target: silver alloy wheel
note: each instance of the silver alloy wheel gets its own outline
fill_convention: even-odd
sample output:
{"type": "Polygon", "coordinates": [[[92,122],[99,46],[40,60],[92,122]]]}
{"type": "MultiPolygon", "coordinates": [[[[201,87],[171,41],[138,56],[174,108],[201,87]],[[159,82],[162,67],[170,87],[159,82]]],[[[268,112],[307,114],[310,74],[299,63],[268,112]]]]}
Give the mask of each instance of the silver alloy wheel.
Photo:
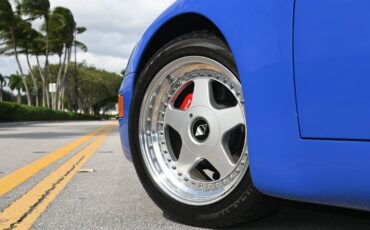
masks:
{"type": "Polygon", "coordinates": [[[140,146],[147,169],[150,175],[155,182],[166,194],[182,203],[196,206],[212,204],[224,198],[235,188],[244,176],[248,168],[248,158],[246,124],[243,96],[240,83],[233,73],[220,63],[212,59],[199,56],[189,56],[175,60],[168,64],[158,72],[150,84],[145,94],[140,112],[139,125],[139,134],[140,146]],[[190,106],[183,108],[178,108],[179,100],[184,98],[184,92],[192,95],[190,106]],[[235,143],[230,139],[239,140],[238,148],[231,150],[230,142],[235,143]]]}

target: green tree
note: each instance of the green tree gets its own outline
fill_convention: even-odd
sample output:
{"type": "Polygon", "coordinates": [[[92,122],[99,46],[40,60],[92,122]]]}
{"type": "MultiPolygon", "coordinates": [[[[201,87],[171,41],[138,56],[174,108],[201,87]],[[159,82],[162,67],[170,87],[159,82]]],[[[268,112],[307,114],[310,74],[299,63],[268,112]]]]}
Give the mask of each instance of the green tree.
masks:
{"type": "MultiPolygon", "coordinates": [[[[117,93],[123,79],[121,75],[109,72],[91,66],[87,66],[84,62],[83,63],[78,64],[78,77],[79,81],[78,88],[78,110],[87,113],[92,113],[97,114],[114,108],[117,102],[117,93]]],[[[65,92],[65,98],[63,102],[66,109],[73,110],[73,101],[74,81],[72,77],[74,73],[73,69],[69,69],[67,74],[65,92]]],[[[55,81],[60,67],[60,65],[55,65],[51,64],[49,69],[50,71],[51,81],[55,81]]],[[[38,79],[40,77],[36,67],[34,67],[33,71],[38,79]]]]}
{"type": "MultiPolygon", "coordinates": [[[[71,60],[73,44],[74,45],[82,50],[86,52],[87,48],[82,42],[76,41],[75,36],[77,33],[81,33],[87,30],[82,27],[77,27],[72,12],[68,9],[64,7],[56,7],[50,15],[49,22],[49,31],[50,51],[58,55],[59,59],[59,70],[57,74],[56,83],[57,88],[56,96],[52,101],[52,108],[59,109],[64,109],[64,97],[65,93],[66,79],[71,60]]],[[[46,24],[44,24],[42,29],[46,29],[46,24]]]]}
{"type": "Polygon", "coordinates": [[[47,85],[43,69],[40,63],[40,56],[44,56],[45,54],[45,36],[41,33],[37,31],[37,35],[34,39],[29,42],[30,46],[29,51],[30,51],[30,55],[34,56],[36,60],[36,64],[38,73],[39,73],[40,79],[35,79],[38,81],[36,82],[41,82],[41,86],[38,87],[42,89],[42,106],[44,107],[48,105],[49,98],[49,94],[47,89],[47,85]]]}
{"type": "MultiPolygon", "coordinates": [[[[34,74],[33,74],[29,56],[30,56],[30,51],[32,54],[32,41],[33,41],[40,35],[37,31],[33,29],[31,23],[24,21],[21,26],[20,29],[21,29],[17,34],[18,39],[17,40],[17,44],[16,44],[19,49],[18,53],[26,56],[26,59],[29,70],[29,74],[31,78],[32,82],[33,89],[35,96],[35,105],[37,106],[39,105],[38,90],[39,92],[38,87],[34,74]]],[[[3,54],[11,56],[15,54],[13,50],[12,43],[11,41],[8,41],[3,44],[3,48],[0,49],[0,53],[3,54]]]]}
{"type": "Polygon", "coordinates": [[[21,104],[21,92],[24,88],[23,80],[21,76],[17,73],[18,74],[14,74],[10,75],[9,79],[9,83],[8,84],[10,89],[14,91],[15,89],[17,92],[17,103],[20,104],[21,104]]]}
{"type": "Polygon", "coordinates": [[[112,108],[112,104],[116,105],[117,101],[117,93],[119,88],[122,81],[122,77],[120,75],[102,70],[99,70],[94,67],[88,66],[83,64],[79,66],[79,79],[80,83],[79,90],[79,101],[80,109],[86,113],[92,113],[97,115],[102,110],[106,110],[112,108]]]}
{"type": "Polygon", "coordinates": [[[26,92],[27,100],[28,105],[31,105],[31,98],[30,93],[28,88],[23,70],[19,60],[19,53],[17,48],[19,40],[27,26],[25,21],[18,15],[14,12],[11,5],[8,0],[0,0],[0,29],[1,27],[0,35],[0,39],[11,45],[19,70],[22,82],[23,82],[25,91],[26,92]]]}
{"type": "Polygon", "coordinates": [[[74,38],[74,53],[75,59],[74,68],[73,81],[74,83],[72,95],[72,108],[74,112],[77,112],[78,108],[78,74],[77,55],[77,47],[79,47],[82,51],[86,52],[87,50],[87,46],[82,43],[78,41],[77,40],[77,35],[80,34],[84,33],[87,29],[86,27],[76,27],[74,38]]]}
{"type": "Polygon", "coordinates": [[[65,93],[66,79],[71,60],[73,46],[78,47],[83,51],[87,51],[86,45],[81,42],[76,40],[76,34],[85,32],[87,28],[81,27],[77,27],[72,12],[68,9],[64,7],[56,7],[53,11],[50,18],[50,22],[52,22],[54,26],[50,30],[51,38],[53,35],[54,40],[59,44],[64,44],[64,59],[62,64],[60,61],[60,69],[58,73],[58,77],[56,82],[57,86],[56,100],[54,104],[57,109],[64,109],[64,97],[65,93]]]}
{"type": "Polygon", "coordinates": [[[42,80],[43,86],[43,106],[45,106],[45,101],[47,107],[50,107],[50,102],[48,88],[47,89],[49,75],[48,71],[49,61],[49,28],[50,8],[50,4],[49,0],[21,0],[21,10],[23,14],[29,16],[31,20],[38,18],[44,19],[45,25],[45,37],[39,35],[39,39],[44,37],[44,41],[38,43],[38,54],[42,50],[45,56],[45,63],[43,71],[40,67],[38,56],[37,57],[38,67],[39,65],[40,76],[42,80]]]}
{"type": "Polygon", "coordinates": [[[33,87],[35,95],[35,105],[39,107],[39,90],[36,79],[32,71],[32,67],[31,65],[29,56],[34,53],[34,49],[33,51],[34,46],[32,43],[40,36],[39,32],[38,32],[32,28],[31,24],[29,22],[27,29],[28,30],[25,30],[23,35],[20,40],[20,47],[23,49],[22,52],[26,57],[27,63],[29,70],[29,75],[31,76],[32,82],[33,87]]]}

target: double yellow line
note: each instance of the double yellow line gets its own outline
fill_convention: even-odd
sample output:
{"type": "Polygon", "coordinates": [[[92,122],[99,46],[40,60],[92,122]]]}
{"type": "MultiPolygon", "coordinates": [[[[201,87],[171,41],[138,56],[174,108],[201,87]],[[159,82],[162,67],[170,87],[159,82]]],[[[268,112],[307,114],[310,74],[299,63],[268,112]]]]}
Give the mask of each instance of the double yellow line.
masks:
{"type": "Polygon", "coordinates": [[[73,156],[57,169],[48,175],[30,190],[0,213],[0,229],[29,229],[32,225],[46,208],[57,196],[77,172],[98,149],[104,141],[109,133],[114,128],[114,124],[106,127],[98,129],[76,140],[62,148],[55,151],[31,163],[0,179],[0,197],[13,189],[40,171],[77,148],[95,136],[98,136],[93,141],[73,156]]]}

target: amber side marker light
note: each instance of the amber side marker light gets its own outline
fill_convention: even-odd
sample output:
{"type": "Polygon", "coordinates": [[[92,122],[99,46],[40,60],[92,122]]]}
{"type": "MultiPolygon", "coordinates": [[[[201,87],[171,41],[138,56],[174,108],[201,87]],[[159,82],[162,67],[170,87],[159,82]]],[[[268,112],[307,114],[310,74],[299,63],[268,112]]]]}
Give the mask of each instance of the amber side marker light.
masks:
{"type": "Polygon", "coordinates": [[[124,116],[124,100],[122,95],[119,95],[118,98],[118,110],[119,118],[123,118],[124,116]]]}

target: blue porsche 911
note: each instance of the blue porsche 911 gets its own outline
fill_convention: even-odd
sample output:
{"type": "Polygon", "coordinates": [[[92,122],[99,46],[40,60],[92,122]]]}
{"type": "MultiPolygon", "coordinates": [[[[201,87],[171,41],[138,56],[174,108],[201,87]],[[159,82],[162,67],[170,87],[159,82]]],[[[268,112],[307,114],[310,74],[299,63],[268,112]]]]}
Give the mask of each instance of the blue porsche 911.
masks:
{"type": "Polygon", "coordinates": [[[254,220],[277,210],[281,205],[280,198],[365,210],[370,210],[370,0],[179,0],[163,13],[147,30],[135,48],[126,69],[126,75],[119,92],[120,120],[120,132],[123,149],[127,157],[132,160],[143,186],[155,203],[176,221],[202,227],[223,227],[254,220]]]}

